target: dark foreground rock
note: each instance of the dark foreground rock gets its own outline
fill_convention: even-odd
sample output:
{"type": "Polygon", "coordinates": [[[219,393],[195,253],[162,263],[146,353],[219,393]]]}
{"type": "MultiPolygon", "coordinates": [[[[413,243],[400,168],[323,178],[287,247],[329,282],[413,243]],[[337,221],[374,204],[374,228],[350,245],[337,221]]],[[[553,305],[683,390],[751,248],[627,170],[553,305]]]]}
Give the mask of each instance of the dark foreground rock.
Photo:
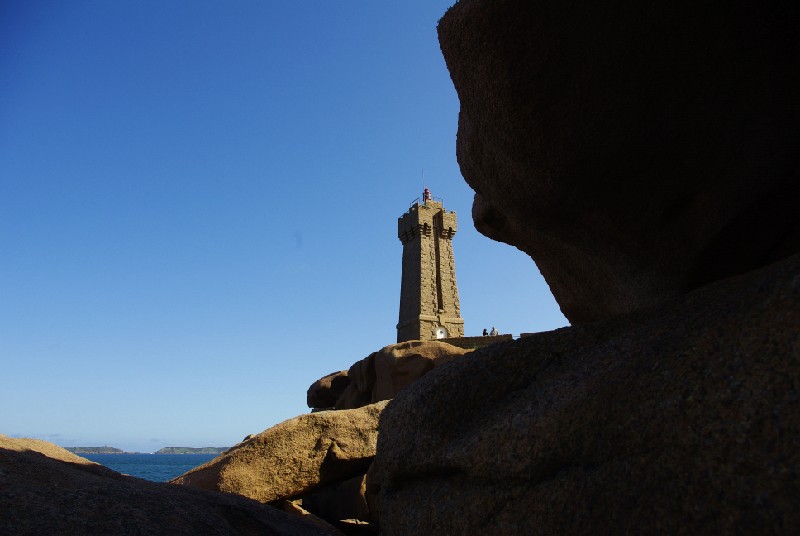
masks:
{"type": "Polygon", "coordinates": [[[800,534],[800,343],[800,255],[790,259],[746,275],[721,281],[660,306],[605,322],[566,328],[488,347],[432,372],[399,393],[381,416],[378,454],[367,485],[379,491],[381,535],[436,534],[800,534]]]}
{"type": "Polygon", "coordinates": [[[327,520],[338,521],[350,519],[369,520],[370,514],[366,496],[366,475],[361,475],[349,480],[324,487],[307,496],[303,496],[302,503],[303,508],[327,520]]]}
{"type": "Polygon", "coordinates": [[[462,174],[476,193],[473,209],[474,224],[484,235],[519,247],[535,260],[566,317],[574,324],[596,321],[647,306],[722,278],[761,267],[800,251],[800,41],[797,37],[800,2],[780,0],[755,3],[672,0],[601,2],[506,0],[461,0],[446,13],[439,25],[440,45],[461,103],[456,151],[462,174]]]}
{"type": "Polygon", "coordinates": [[[52,444],[34,440],[21,440],[0,436],[0,534],[18,536],[68,535],[72,536],[181,535],[303,535],[314,536],[339,534],[302,519],[242,497],[150,482],[122,475],[74,455],[52,444]]]}
{"type": "Polygon", "coordinates": [[[361,408],[341,411],[327,411],[303,415],[288,420],[251,437],[220,456],[172,480],[173,483],[202,489],[236,493],[265,503],[299,496],[327,484],[344,481],[365,474],[374,458],[377,440],[378,418],[387,402],[382,402],[361,408]]]}

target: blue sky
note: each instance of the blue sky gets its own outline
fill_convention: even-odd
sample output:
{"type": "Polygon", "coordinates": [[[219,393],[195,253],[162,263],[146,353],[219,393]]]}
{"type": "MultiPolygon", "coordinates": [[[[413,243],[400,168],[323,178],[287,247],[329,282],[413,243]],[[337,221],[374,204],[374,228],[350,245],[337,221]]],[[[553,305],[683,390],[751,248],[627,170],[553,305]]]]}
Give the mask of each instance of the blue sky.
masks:
{"type": "Polygon", "coordinates": [[[472,193],[461,176],[455,158],[458,101],[438,46],[435,26],[451,1],[375,2],[371,1],[113,2],[11,0],[0,4],[0,424],[0,434],[45,438],[63,446],[106,444],[148,453],[164,446],[225,446],[305,411],[305,389],[323,374],[342,369],[396,339],[402,247],[396,236],[397,219],[426,184],[460,219],[454,246],[462,312],[468,335],[496,325],[504,334],[550,330],[567,324],[531,259],[513,247],[489,241],[473,229],[470,214],[472,193]]]}

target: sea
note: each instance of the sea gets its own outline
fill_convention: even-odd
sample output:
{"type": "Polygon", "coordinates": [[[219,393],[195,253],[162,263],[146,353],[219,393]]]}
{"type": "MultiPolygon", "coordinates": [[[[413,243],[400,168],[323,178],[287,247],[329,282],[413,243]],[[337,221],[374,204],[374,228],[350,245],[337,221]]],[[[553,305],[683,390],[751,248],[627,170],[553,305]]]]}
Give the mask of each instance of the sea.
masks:
{"type": "Polygon", "coordinates": [[[80,454],[85,458],[98,463],[120,473],[156,482],[165,482],[186,472],[193,468],[213,459],[218,455],[212,454],[80,454]]]}

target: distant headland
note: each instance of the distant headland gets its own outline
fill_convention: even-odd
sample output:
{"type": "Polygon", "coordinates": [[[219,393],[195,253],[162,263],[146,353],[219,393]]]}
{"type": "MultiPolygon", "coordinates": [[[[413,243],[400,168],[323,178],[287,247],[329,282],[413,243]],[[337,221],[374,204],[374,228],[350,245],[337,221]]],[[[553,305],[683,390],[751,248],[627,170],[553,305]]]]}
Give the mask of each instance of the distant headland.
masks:
{"type": "Polygon", "coordinates": [[[66,450],[75,454],[131,454],[118,448],[105,446],[99,447],[65,447],[66,450]]]}
{"type": "MultiPolygon", "coordinates": [[[[163,447],[152,454],[220,454],[228,450],[231,447],[202,447],[198,448],[192,447],[163,447]]],[[[88,454],[144,454],[139,452],[127,452],[115,447],[103,446],[95,446],[91,447],[64,447],[68,451],[79,455],[88,454]]]]}
{"type": "Polygon", "coordinates": [[[186,447],[164,447],[153,454],[220,454],[228,450],[231,447],[204,447],[200,448],[186,447]]]}

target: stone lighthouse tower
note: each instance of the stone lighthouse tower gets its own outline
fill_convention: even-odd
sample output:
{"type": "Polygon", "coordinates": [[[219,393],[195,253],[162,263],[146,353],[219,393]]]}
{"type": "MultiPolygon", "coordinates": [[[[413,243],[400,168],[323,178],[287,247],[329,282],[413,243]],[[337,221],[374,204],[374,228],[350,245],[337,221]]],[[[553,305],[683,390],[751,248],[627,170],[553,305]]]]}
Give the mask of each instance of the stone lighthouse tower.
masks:
{"type": "Polygon", "coordinates": [[[463,320],[460,315],[460,308],[455,273],[452,239],[457,230],[455,212],[445,210],[441,201],[432,198],[426,188],[421,201],[415,202],[405,214],[398,219],[398,236],[403,245],[401,293],[397,339],[398,343],[409,340],[430,340],[451,337],[462,337],[464,333],[463,320]]]}

